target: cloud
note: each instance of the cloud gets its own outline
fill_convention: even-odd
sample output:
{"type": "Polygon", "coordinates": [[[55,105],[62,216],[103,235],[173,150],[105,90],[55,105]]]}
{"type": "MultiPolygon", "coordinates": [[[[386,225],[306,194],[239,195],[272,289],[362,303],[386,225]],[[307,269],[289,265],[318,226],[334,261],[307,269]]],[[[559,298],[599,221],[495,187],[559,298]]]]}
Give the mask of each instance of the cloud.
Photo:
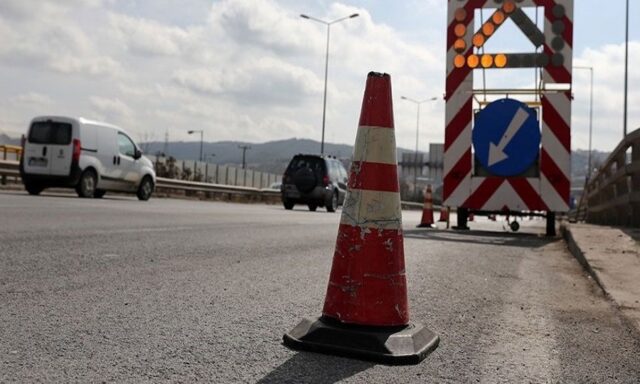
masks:
{"type": "MultiPolygon", "coordinates": [[[[354,143],[367,72],[371,71],[389,72],[392,76],[397,143],[402,147],[415,147],[416,106],[400,99],[402,95],[417,99],[440,98],[421,107],[420,148],[427,148],[427,143],[444,141],[444,102],[441,98],[445,87],[444,38],[445,2],[438,0],[412,0],[392,9],[361,0],[369,9],[340,2],[302,2],[290,0],[221,0],[212,2],[188,1],[200,14],[178,10],[171,14],[173,7],[187,7],[180,2],[119,2],[111,0],[40,0],[37,13],[28,0],[1,0],[0,5],[0,82],[0,99],[12,102],[0,103],[0,115],[17,128],[44,109],[66,112],[119,124],[138,133],[169,131],[172,139],[193,139],[185,134],[188,129],[201,126],[210,140],[236,140],[257,141],[295,137],[319,138],[322,120],[327,26],[298,16],[306,12],[330,21],[357,12],[359,17],[331,25],[326,118],[326,141],[354,143]],[[414,12],[415,32],[407,32],[402,12],[414,12]]],[[[622,48],[621,44],[590,48],[576,54],[576,64],[595,66],[594,141],[599,149],[613,148],[619,139],[622,121],[622,48]]],[[[588,73],[575,71],[573,147],[585,148],[588,123],[588,73]]],[[[639,125],[638,71],[630,71],[630,128],[639,125]]],[[[496,80],[515,79],[529,87],[534,77],[498,76],[496,80]]],[[[638,61],[640,50],[637,41],[631,45],[631,63],[638,61]]]]}
{"type": "Polygon", "coordinates": [[[89,99],[92,107],[96,110],[108,120],[118,119],[117,120],[129,119],[134,115],[134,111],[127,105],[119,99],[112,99],[96,96],[91,96],[89,99]]]}
{"type": "Polygon", "coordinates": [[[158,55],[175,56],[180,54],[189,37],[188,32],[180,28],[167,26],[155,21],[136,18],[118,14],[110,14],[110,21],[111,25],[115,30],[120,38],[131,52],[142,55],[158,55]]]}
{"type": "Polygon", "coordinates": [[[41,2],[35,12],[33,5],[23,1],[7,0],[0,3],[0,32],[3,37],[3,42],[0,46],[0,62],[22,67],[43,68],[65,74],[77,74],[93,76],[117,76],[122,69],[116,60],[101,53],[99,45],[94,39],[90,30],[83,29],[82,24],[75,22],[74,12],[80,12],[75,7],[98,7],[103,1],[95,0],[68,0],[57,2],[41,2]],[[24,4],[30,4],[27,9],[24,4]]]}
{"type": "Polygon", "coordinates": [[[35,92],[29,92],[27,93],[18,95],[10,99],[10,102],[19,105],[37,107],[50,106],[53,104],[53,100],[47,95],[35,92]]]}

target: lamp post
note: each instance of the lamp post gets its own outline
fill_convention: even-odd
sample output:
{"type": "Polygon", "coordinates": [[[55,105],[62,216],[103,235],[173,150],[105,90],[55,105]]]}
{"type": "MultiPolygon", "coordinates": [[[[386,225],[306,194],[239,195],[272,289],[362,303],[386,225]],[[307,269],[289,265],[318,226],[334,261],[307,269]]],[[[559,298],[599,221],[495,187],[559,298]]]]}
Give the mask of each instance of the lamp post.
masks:
{"type": "Polygon", "coordinates": [[[592,66],[574,66],[575,70],[576,69],[590,70],[590,101],[589,124],[589,129],[588,152],[588,169],[586,177],[588,181],[591,175],[592,169],[592,134],[593,112],[593,83],[594,75],[592,66]]]}
{"type": "Polygon", "coordinates": [[[629,31],[629,0],[626,0],[626,24],[625,47],[625,68],[624,91],[624,96],[623,129],[623,138],[625,138],[627,134],[628,105],[628,63],[629,31]]]}
{"type": "Polygon", "coordinates": [[[321,155],[324,154],[324,146],[325,130],[326,114],[327,92],[328,67],[329,57],[330,29],[331,25],[348,19],[357,17],[360,15],[354,12],[354,14],[337,19],[329,22],[319,19],[303,14],[300,15],[300,17],[306,19],[318,22],[327,26],[326,50],[325,61],[324,89],[323,104],[322,127],[321,150],[321,155]]]}
{"type": "MultiPolygon", "coordinates": [[[[420,112],[420,108],[421,104],[431,101],[435,101],[438,100],[438,97],[433,97],[423,100],[416,100],[405,96],[401,96],[401,99],[411,102],[417,105],[417,109],[416,132],[416,140],[415,157],[414,162],[415,160],[416,165],[414,173],[414,196],[417,196],[417,182],[418,166],[419,140],[419,130],[420,112]]],[[[422,169],[421,165],[419,169],[422,169]]]]}
{"type": "Polygon", "coordinates": [[[242,169],[246,169],[246,151],[252,148],[250,147],[252,146],[244,145],[239,145],[238,148],[239,148],[243,151],[242,160],[242,169]]]}
{"type": "Polygon", "coordinates": [[[189,129],[188,134],[200,133],[200,152],[199,161],[203,161],[203,130],[190,130],[189,129]]]}

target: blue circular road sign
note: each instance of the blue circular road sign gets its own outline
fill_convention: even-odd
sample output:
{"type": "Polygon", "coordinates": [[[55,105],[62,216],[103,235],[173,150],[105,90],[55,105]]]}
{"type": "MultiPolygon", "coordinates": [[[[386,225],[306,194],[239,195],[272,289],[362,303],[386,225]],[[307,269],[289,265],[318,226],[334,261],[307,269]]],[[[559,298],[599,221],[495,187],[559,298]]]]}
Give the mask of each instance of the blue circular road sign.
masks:
{"type": "Polygon", "coordinates": [[[500,99],[489,104],[475,116],[475,123],[472,135],[472,140],[476,156],[482,165],[493,175],[506,177],[519,175],[528,169],[538,157],[541,138],[538,120],[535,111],[522,102],[511,99],[500,99]]]}

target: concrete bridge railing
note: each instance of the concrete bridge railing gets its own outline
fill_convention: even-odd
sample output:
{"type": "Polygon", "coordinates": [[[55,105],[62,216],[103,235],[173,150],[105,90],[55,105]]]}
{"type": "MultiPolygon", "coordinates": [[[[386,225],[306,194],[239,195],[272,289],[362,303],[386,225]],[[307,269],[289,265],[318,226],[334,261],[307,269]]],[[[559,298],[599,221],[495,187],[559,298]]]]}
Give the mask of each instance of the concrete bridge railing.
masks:
{"type": "Polygon", "coordinates": [[[587,208],[586,222],[597,224],[640,227],[640,129],[637,129],[626,136],[611,154],[603,165],[591,179],[587,185],[585,193],[587,208]]]}

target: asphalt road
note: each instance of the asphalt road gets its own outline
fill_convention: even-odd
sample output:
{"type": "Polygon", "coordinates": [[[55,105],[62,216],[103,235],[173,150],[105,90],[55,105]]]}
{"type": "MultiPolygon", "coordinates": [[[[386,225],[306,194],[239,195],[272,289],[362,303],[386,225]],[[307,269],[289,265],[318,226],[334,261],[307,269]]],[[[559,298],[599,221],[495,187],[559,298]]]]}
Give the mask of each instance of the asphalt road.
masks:
{"type": "Polygon", "coordinates": [[[69,195],[28,196],[18,192],[2,192],[0,200],[0,382],[81,382],[364,383],[484,382],[489,383],[606,382],[637,383],[640,377],[640,339],[565,249],[563,241],[541,237],[543,221],[523,221],[523,233],[505,233],[502,223],[476,222],[469,233],[415,229],[420,212],[404,212],[405,247],[412,321],[424,323],[441,337],[440,347],[420,365],[396,367],[290,350],[281,344],[282,334],[296,325],[303,316],[318,316],[321,311],[340,215],[299,209],[290,212],[276,206],[155,199],[145,203],[131,198],[80,199],[69,195]]]}

